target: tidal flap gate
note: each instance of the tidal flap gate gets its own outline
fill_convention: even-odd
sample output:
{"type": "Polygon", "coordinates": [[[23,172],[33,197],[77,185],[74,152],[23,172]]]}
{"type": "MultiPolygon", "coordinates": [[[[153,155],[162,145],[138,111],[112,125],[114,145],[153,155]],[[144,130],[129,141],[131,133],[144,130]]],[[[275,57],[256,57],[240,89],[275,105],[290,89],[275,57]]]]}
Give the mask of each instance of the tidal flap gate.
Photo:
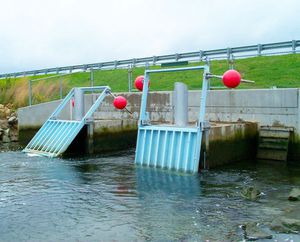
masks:
{"type": "Polygon", "coordinates": [[[205,129],[205,110],[207,93],[209,86],[209,68],[208,64],[203,66],[199,66],[182,68],[178,68],[154,70],[145,70],[139,122],[137,142],[135,159],[135,163],[148,166],[158,167],[193,173],[198,172],[200,157],[202,135],[205,129]],[[152,73],[168,72],[185,71],[191,71],[194,70],[204,70],[201,96],[199,117],[196,125],[192,127],[188,125],[183,126],[173,125],[152,125],[149,120],[146,110],[148,91],[149,75],[152,73]]]}
{"type": "MultiPolygon", "coordinates": [[[[110,88],[107,86],[100,86],[96,87],[84,87],[72,89],[44,124],[25,148],[23,152],[36,154],[51,157],[56,157],[60,155],[67,150],[67,149],[72,142],[97,109],[106,96],[110,94],[110,88]],[[97,99],[84,116],[77,120],[62,120],[57,118],[67,104],[72,104],[72,99],[76,93],[74,92],[78,92],[82,94],[85,92],[94,92],[97,91],[101,91],[101,93],[97,99]]],[[[76,107],[76,97],[75,99],[75,109],[76,107]]]]}

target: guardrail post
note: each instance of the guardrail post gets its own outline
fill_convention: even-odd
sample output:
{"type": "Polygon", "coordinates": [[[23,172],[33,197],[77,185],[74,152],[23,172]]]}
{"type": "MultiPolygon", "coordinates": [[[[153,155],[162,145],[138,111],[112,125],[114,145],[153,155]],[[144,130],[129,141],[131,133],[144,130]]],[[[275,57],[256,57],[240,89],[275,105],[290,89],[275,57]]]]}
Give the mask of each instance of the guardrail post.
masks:
{"type": "Polygon", "coordinates": [[[231,55],[231,48],[227,48],[227,60],[230,61],[231,55]]]}
{"type": "Polygon", "coordinates": [[[295,55],[296,51],[296,40],[292,40],[292,53],[294,53],[295,55]]]}
{"type": "Polygon", "coordinates": [[[260,56],[261,56],[262,49],[262,45],[260,44],[258,44],[257,49],[257,53],[258,51],[257,55],[260,56]]]}
{"type": "Polygon", "coordinates": [[[203,51],[201,49],[199,52],[199,62],[201,62],[203,57],[203,51]]]}
{"type": "Polygon", "coordinates": [[[156,65],[156,60],[157,60],[156,56],[151,57],[153,58],[153,65],[156,65]]]}
{"type": "Polygon", "coordinates": [[[28,89],[29,87],[28,92],[29,102],[29,106],[33,105],[32,104],[32,93],[31,80],[29,80],[28,85],[29,83],[28,89]]]}

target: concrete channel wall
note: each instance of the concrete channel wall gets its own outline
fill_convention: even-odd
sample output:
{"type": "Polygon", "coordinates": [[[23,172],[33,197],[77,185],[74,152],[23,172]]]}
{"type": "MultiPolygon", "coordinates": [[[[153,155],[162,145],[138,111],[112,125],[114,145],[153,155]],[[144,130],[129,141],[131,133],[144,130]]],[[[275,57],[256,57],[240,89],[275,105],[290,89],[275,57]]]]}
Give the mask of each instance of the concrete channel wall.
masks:
{"type": "MultiPolygon", "coordinates": [[[[299,137],[300,127],[300,89],[271,89],[239,90],[215,90],[209,91],[207,105],[206,117],[213,125],[209,135],[210,149],[214,151],[210,163],[211,167],[218,162],[220,157],[213,157],[221,152],[217,150],[228,145],[234,147],[247,139],[253,141],[250,148],[245,145],[241,148],[240,158],[245,157],[244,154],[255,153],[252,145],[257,145],[254,140],[259,126],[281,126],[290,127],[294,130],[292,142],[291,146],[294,154],[297,153],[294,159],[299,161],[300,153],[299,137]],[[229,128],[224,122],[231,123],[229,128]]],[[[107,133],[116,133],[132,131],[136,132],[141,98],[141,93],[137,92],[131,93],[122,93],[128,100],[128,108],[132,113],[132,115],[125,111],[116,110],[112,104],[113,98],[108,96],[94,115],[94,134],[108,137],[107,133]]],[[[148,103],[147,110],[152,123],[173,123],[173,92],[151,92],[148,96],[148,103]]],[[[19,130],[35,129],[40,127],[61,101],[55,101],[18,109],[19,125],[19,130]]],[[[189,122],[191,125],[196,122],[199,112],[201,91],[189,91],[189,122]]],[[[96,94],[85,96],[85,106],[86,112],[96,98],[96,94]]],[[[70,119],[70,104],[62,111],[61,118],[70,119]]],[[[231,152],[228,156],[228,160],[232,160],[239,157],[233,157],[231,152]]],[[[222,151],[223,155],[230,148],[222,151]]]]}
{"type": "MultiPolygon", "coordinates": [[[[260,126],[284,126],[294,128],[297,134],[300,130],[300,100],[299,102],[300,89],[257,89],[253,90],[219,90],[209,91],[207,103],[206,116],[207,120],[211,121],[230,122],[245,121],[258,122],[260,126]]],[[[173,101],[172,92],[157,92],[149,94],[148,103],[148,109],[151,121],[173,123],[173,101]]],[[[107,98],[102,107],[95,115],[95,119],[103,119],[110,120],[119,119],[123,120],[132,118],[127,112],[115,110],[112,105],[112,98],[107,98]]],[[[199,113],[201,91],[189,91],[189,122],[192,123],[196,121],[199,113]]],[[[123,93],[129,102],[128,109],[133,112],[133,118],[138,119],[140,99],[140,93],[123,93]]]]}
{"type": "MultiPolygon", "coordinates": [[[[292,88],[290,89],[266,89],[244,90],[217,90],[209,91],[207,103],[206,118],[211,121],[231,122],[244,121],[258,122],[260,126],[264,125],[273,126],[280,125],[294,128],[297,134],[300,130],[300,89],[292,88]]],[[[132,116],[125,111],[115,110],[112,104],[112,97],[107,97],[100,108],[94,115],[94,119],[105,120],[137,120],[139,112],[141,93],[121,93],[128,99],[128,108],[133,114],[132,116]]],[[[158,122],[169,123],[173,122],[173,101],[172,92],[155,92],[149,94],[148,103],[148,109],[151,121],[158,122]]],[[[18,113],[20,130],[30,128],[36,128],[41,126],[59,103],[61,101],[54,101],[29,107],[19,108],[18,113]]],[[[199,111],[201,91],[189,91],[189,122],[195,122],[199,111]]],[[[91,105],[92,101],[95,97],[91,95],[85,95],[85,102],[86,108],[91,105]]],[[[61,117],[66,118],[70,116],[69,107],[66,107],[61,117]]]]}

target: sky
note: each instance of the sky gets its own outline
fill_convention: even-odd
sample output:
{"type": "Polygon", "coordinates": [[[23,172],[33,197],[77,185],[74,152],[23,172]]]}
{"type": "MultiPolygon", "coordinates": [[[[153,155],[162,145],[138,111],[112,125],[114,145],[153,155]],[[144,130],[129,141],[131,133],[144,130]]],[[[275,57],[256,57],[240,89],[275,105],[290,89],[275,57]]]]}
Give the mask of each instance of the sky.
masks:
{"type": "Polygon", "coordinates": [[[300,0],[294,0],[153,0],[22,0],[0,0],[1,11],[0,18],[0,73],[5,73],[53,67],[92,63],[176,53],[204,50],[272,42],[289,41],[295,39],[300,39],[300,0]]]}

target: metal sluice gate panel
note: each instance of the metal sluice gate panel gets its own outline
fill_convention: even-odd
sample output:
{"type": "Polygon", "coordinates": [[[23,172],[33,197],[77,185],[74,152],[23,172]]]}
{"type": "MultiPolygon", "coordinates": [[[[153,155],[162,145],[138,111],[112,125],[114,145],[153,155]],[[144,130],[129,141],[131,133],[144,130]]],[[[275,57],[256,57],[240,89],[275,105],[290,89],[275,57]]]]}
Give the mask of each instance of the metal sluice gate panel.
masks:
{"type": "Polygon", "coordinates": [[[172,169],[178,171],[192,172],[193,173],[198,171],[199,160],[197,160],[199,156],[196,152],[200,152],[199,147],[202,133],[196,128],[168,127],[154,126],[146,126],[140,128],[138,132],[137,146],[135,159],[135,163],[138,164],[156,167],[172,169]]]}
{"type": "Polygon", "coordinates": [[[66,120],[58,119],[59,115],[66,105],[70,103],[72,97],[74,97],[75,89],[72,89],[44,124],[25,148],[23,152],[46,156],[51,157],[56,157],[60,155],[67,150],[67,149],[72,142],[97,109],[106,96],[110,94],[110,88],[107,86],[97,86],[95,87],[85,87],[77,88],[77,92],[79,89],[84,95],[84,92],[88,92],[101,91],[101,93],[97,99],[84,116],[79,120],[66,120]]]}
{"type": "Polygon", "coordinates": [[[160,69],[152,70],[146,70],[144,76],[143,89],[138,129],[138,133],[136,150],[135,163],[142,165],[156,167],[160,167],[174,170],[194,173],[198,172],[201,148],[201,143],[205,125],[205,110],[207,93],[209,86],[209,78],[208,80],[209,68],[208,64],[203,66],[196,66],[181,68],[160,69]],[[152,125],[149,119],[149,114],[147,111],[147,102],[149,78],[151,73],[173,72],[186,71],[199,71],[203,70],[202,88],[198,120],[195,126],[191,127],[187,124],[183,126],[175,125],[152,125]]]}
{"type": "Polygon", "coordinates": [[[48,120],[42,127],[26,147],[23,151],[29,153],[33,153],[51,157],[55,157],[64,152],[65,152],[71,143],[73,141],[84,125],[84,123],[79,121],[57,120],[48,120]]]}

